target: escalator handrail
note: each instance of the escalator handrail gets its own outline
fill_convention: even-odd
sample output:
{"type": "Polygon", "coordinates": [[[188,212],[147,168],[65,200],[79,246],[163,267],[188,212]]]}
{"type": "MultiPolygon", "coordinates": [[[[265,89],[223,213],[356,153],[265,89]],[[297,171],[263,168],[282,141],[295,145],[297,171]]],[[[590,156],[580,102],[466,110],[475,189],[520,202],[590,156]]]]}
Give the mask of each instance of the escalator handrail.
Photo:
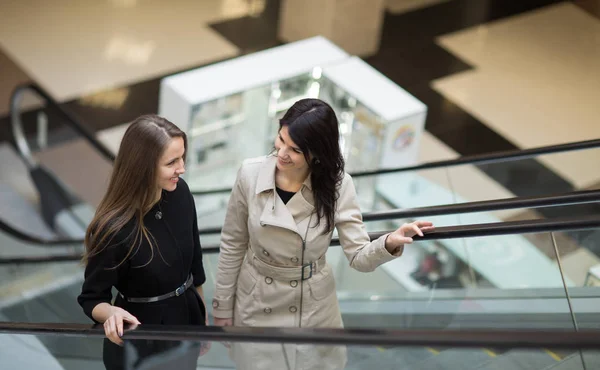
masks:
{"type": "MultiPolygon", "coordinates": [[[[443,227],[436,228],[435,230],[426,234],[422,237],[416,236],[413,237],[414,241],[450,239],[497,236],[504,235],[518,235],[530,233],[539,233],[573,231],[593,229],[600,229],[600,216],[592,216],[591,217],[563,218],[514,221],[443,227]]],[[[0,258],[0,264],[29,263],[61,262],[80,260],[83,255],[75,254],[62,255],[63,261],[59,255],[49,256],[45,261],[44,257],[30,257],[0,258]]],[[[208,254],[219,253],[220,248],[218,245],[202,246],[202,254],[208,254]]],[[[391,231],[369,232],[370,240],[374,240],[391,231]]],[[[331,242],[331,246],[336,246],[341,244],[339,238],[333,238],[331,242]]]]}
{"type": "MultiPolygon", "coordinates": [[[[600,330],[589,329],[576,331],[571,329],[517,330],[500,329],[496,330],[405,330],[358,328],[350,329],[332,328],[264,327],[251,327],[231,326],[227,327],[207,326],[186,326],[143,325],[133,328],[125,328],[122,339],[129,340],[202,341],[282,343],[333,345],[394,346],[474,348],[484,347],[508,349],[518,348],[587,349],[600,349],[600,330]]],[[[58,336],[100,338],[105,336],[103,327],[99,325],[64,323],[40,323],[0,322],[0,333],[7,334],[49,335],[58,336]]]]}
{"type": "MultiPolygon", "coordinates": [[[[495,211],[524,208],[529,209],[547,207],[562,206],[600,202],[600,190],[586,190],[584,191],[578,191],[561,194],[527,197],[518,197],[444,205],[376,211],[363,213],[363,221],[367,222],[374,221],[400,219],[412,219],[426,216],[430,217],[437,216],[495,211]]],[[[199,228],[200,235],[217,234],[221,232],[221,227],[199,228]]]]}
{"type": "MultiPolygon", "coordinates": [[[[350,174],[353,178],[402,172],[406,172],[464,165],[476,165],[496,163],[520,160],[550,154],[590,149],[596,148],[600,148],[600,139],[593,139],[562,144],[538,147],[529,149],[492,152],[492,153],[463,156],[450,160],[434,161],[412,166],[380,169],[375,170],[355,172],[350,174]]],[[[232,188],[219,188],[199,191],[192,191],[193,196],[199,196],[226,193],[230,193],[232,188]]]]}
{"type": "MultiPolygon", "coordinates": [[[[80,135],[84,137],[100,155],[111,162],[114,162],[115,156],[111,150],[97,139],[93,133],[82,124],[80,119],[60,105],[43,89],[38,85],[34,83],[25,83],[17,86],[13,91],[11,98],[10,111],[14,121],[15,117],[20,117],[20,110],[19,101],[22,95],[25,91],[30,90],[34,92],[45,101],[48,106],[52,107],[65,122],[68,126],[80,135]]],[[[20,119],[16,119],[19,123],[20,126],[20,119]]],[[[27,145],[25,142],[23,145],[27,145]]]]}
{"type": "Polygon", "coordinates": [[[82,246],[84,242],[84,239],[66,238],[46,239],[28,234],[13,227],[2,220],[0,220],[0,231],[9,235],[15,239],[25,242],[35,244],[36,247],[67,247],[82,246]]]}
{"type": "MultiPolygon", "coordinates": [[[[518,197],[495,200],[444,205],[372,212],[364,212],[363,217],[364,222],[388,219],[408,219],[426,216],[435,216],[465,213],[483,212],[522,208],[532,208],[581,204],[596,202],[600,202],[600,190],[590,190],[572,192],[564,194],[532,197],[518,197]]],[[[79,246],[83,245],[83,239],[44,239],[27,234],[0,220],[0,231],[7,233],[16,239],[31,243],[37,244],[41,247],[64,246],[79,246]]],[[[200,235],[217,234],[221,232],[221,227],[199,228],[200,235]]]]}

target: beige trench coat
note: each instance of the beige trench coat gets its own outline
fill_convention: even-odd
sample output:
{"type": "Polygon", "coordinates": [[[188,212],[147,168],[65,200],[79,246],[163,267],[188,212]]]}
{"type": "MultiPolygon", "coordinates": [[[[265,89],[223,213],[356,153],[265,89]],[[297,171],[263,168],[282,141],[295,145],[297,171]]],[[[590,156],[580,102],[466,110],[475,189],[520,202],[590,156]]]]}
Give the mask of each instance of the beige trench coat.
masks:
{"type": "MultiPolygon", "coordinates": [[[[276,156],[268,156],[246,160],[240,168],[230,199],[223,228],[216,280],[216,289],[213,302],[213,316],[221,318],[232,318],[235,326],[304,327],[318,327],[339,328],[343,326],[331,267],[325,262],[325,254],[330,244],[333,232],[322,235],[327,223],[323,220],[315,229],[316,216],[309,175],[300,190],[285,205],[277,194],[275,183],[276,156]]],[[[269,344],[243,344],[233,346],[231,354],[239,369],[343,369],[346,362],[345,347],[298,345],[283,345],[269,344]]],[[[371,242],[364,226],[351,176],[346,174],[341,185],[334,222],[345,254],[352,268],[364,272],[373,271],[376,267],[399,256],[402,249],[395,255],[389,254],[384,245],[387,234],[371,242]]]]}

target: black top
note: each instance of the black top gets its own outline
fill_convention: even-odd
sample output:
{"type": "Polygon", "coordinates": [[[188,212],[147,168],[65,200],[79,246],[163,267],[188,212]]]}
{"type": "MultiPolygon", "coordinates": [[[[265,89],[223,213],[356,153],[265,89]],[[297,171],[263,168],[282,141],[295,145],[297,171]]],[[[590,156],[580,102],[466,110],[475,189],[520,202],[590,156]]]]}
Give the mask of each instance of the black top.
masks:
{"type": "Polygon", "coordinates": [[[288,204],[287,203],[295,194],[295,192],[291,192],[283,190],[278,187],[276,187],[276,190],[278,194],[282,200],[284,204],[288,204]]]}
{"type": "MultiPolygon", "coordinates": [[[[163,191],[161,199],[144,217],[144,225],[156,240],[153,256],[145,237],[140,247],[122,264],[115,268],[126,256],[133,241],[135,224],[132,219],[113,239],[110,245],[97,255],[90,258],[85,271],[85,279],[78,300],[87,316],[93,319],[92,310],[98,304],[103,302],[110,303],[112,299],[111,288],[114,287],[126,297],[152,297],[171,292],[184,283],[191,272],[194,278],[194,286],[201,286],[206,280],[202,262],[202,253],[199,237],[195,204],[186,182],[180,178],[177,188],[172,192],[163,191]],[[155,217],[159,210],[162,214],[161,218],[155,217]]],[[[191,324],[204,325],[205,308],[196,290],[193,286],[182,295],[151,303],[128,303],[118,294],[114,304],[123,308],[138,318],[142,324],[191,324]]]]}

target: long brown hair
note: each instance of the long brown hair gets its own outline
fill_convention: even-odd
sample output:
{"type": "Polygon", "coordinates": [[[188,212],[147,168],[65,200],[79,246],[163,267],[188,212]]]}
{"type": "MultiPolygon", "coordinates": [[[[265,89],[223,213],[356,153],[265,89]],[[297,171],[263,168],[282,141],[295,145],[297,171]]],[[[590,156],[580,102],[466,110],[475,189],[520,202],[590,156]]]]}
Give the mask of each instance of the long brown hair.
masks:
{"type": "Polygon", "coordinates": [[[132,122],[124,134],[114,165],[107,191],[97,209],[94,217],[86,231],[85,240],[86,253],[84,257],[85,264],[92,257],[103,251],[111,242],[115,235],[130,221],[135,218],[134,238],[125,257],[115,268],[122,264],[142,242],[143,238],[147,240],[154,256],[153,238],[145,226],[143,220],[144,214],[151,209],[155,200],[157,188],[157,166],[159,160],[172,138],[179,137],[183,138],[185,148],[187,153],[187,141],[186,134],[175,125],[166,119],[156,115],[143,115],[132,122]]]}

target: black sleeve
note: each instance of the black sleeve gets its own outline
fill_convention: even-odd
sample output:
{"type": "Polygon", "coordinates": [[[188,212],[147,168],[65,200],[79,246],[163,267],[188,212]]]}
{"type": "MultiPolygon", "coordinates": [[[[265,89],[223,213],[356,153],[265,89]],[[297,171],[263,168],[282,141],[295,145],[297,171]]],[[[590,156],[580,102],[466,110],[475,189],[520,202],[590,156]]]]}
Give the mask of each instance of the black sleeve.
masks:
{"type": "Polygon", "coordinates": [[[193,220],[192,228],[193,232],[193,240],[194,244],[193,249],[193,258],[191,270],[194,278],[194,286],[200,286],[204,284],[206,280],[205,271],[204,272],[202,253],[198,228],[197,213],[195,205],[195,201],[192,195],[188,188],[189,197],[193,214],[192,220],[193,220]]]}
{"type": "Polygon", "coordinates": [[[98,323],[92,316],[92,312],[96,305],[103,303],[111,304],[112,298],[112,287],[118,285],[120,275],[127,264],[126,262],[119,265],[123,260],[127,254],[129,243],[129,235],[122,229],[110,242],[110,244],[99,253],[88,258],[88,262],[85,269],[84,280],[81,293],[77,299],[85,314],[95,322],[98,323]]]}

